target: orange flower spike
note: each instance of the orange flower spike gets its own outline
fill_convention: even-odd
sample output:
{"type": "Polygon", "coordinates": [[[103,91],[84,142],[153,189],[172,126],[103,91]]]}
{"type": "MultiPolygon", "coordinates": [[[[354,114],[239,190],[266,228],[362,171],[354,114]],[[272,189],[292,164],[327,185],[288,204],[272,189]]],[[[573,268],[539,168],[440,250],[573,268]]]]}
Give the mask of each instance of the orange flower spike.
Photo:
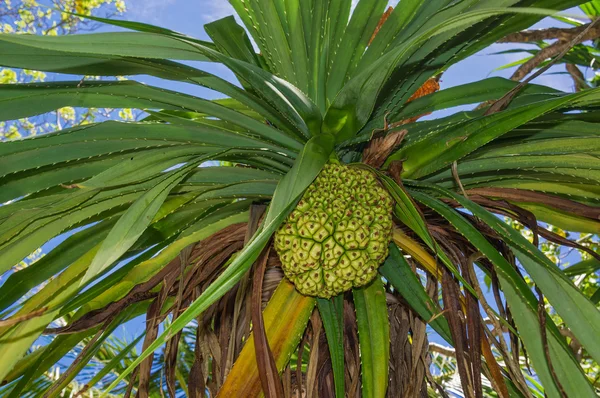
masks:
{"type": "Polygon", "coordinates": [[[368,45],[369,47],[379,32],[381,28],[385,22],[391,14],[393,10],[393,6],[390,6],[382,15],[382,16],[371,37],[369,41],[368,45]]]}
{"type": "Polygon", "coordinates": [[[407,103],[424,96],[436,92],[440,89],[440,85],[437,78],[434,77],[427,80],[407,101],[407,103]]]}
{"type": "MultiPolygon", "coordinates": [[[[410,102],[421,97],[434,93],[440,89],[438,78],[434,77],[429,79],[408,99],[406,103],[410,102]]],[[[402,120],[398,122],[390,124],[388,128],[394,128],[411,123],[415,122],[422,117],[423,117],[428,115],[432,113],[426,113],[421,115],[415,116],[408,119],[402,120]]]]}

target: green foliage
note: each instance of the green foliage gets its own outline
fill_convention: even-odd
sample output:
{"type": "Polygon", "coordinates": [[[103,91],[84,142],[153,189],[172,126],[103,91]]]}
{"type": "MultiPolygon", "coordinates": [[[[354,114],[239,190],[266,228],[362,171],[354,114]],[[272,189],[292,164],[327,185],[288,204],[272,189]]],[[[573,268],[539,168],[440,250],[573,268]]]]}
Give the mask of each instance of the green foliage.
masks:
{"type": "MultiPolygon", "coordinates": [[[[415,393],[425,388],[430,357],[438,381],[450,389],[449,374],[460,374],[460,389],[501,395],[594,396],[600,357],[596,234],[600,231],[599,93],[596,87],[572,94],[529,83],[499,112],[488,106],[517,87],[515,83],[498,77],[434,92],[425,86],[454,64],[511,33],[526,28],[553,12],[581,4],[575,0],[538,0],[529,8],[522,1],[405,0],[382,21],[386,1],[360,0],[353,10],[351,0],[230,0],[245,27],[230,16],[205,26],[212,43],[146,24],[88,16],[90,20],[126,28],[128,32],[73,35],[83,15],[121,3],[68,3],[64,14],[43,21],[59,22],[45,35],[0,34],[4,85],[0,84],[0,120],[22,132],[30,121],[58,114],[58,122],[29,129],[30,138],[0,143],[0,225],[0,263],[6,279],[0,290],[1,395],[44,396],[79,392],[123,395],[128,387],[143,396],[184,395],[226,394],[251,379],[253,391],[301,388],[315,394],[328,387],[340,398],[349,389],[368,397],[415,393]],[[271,239],[308,190],[323,194],[313,182],[328,163],[346,163],[349,158],[363,163],[351,165],[373,178],[352,190],[328,192],[328,199],[361,193],[392,197],[394,220],[390,253],[372,282],[326,301],[316,300],[299,295],[284,278],[271,239]],[[135,82],[139,74],[211,89],[224,95],[217,101],[135,82]],[[114,343],[112,330],[145,313],[145,329],[141,352],[134,341],[114,343]],[[455,361],[428,355],[427,323],[454,348],[455,361]],[[112,121],[108,113],[94,119],[74,109],[135,109],[148,115],[142,120],[112,121]],[[239,85],[204,71],[186,61],[208,61],[226,66],[238,79],[239,85]],[[81,81],[40,82],[42,75],[25,77],[28,70],[96,77],[81,81]],[[483,102],[476,110],[418,122],[423,113],[483,102]],[[566,269],[557,266],[566,245],[583,251],[582,263],[566,269]],[[77,354],[60,378],[50,369],[63,358],[77,354]],[[493,310],[480,286],[486,277],[497,303],[493,310]],[[294,327],[289,334],[273,315],[283,311],[294,327]],[[40,247],[58,241],[42,258],[30,265],[40,247]],[[529,374],[518,357],[530,361],[536,374],[529,374]],[[299,341],[293,368],[289,363],[299,341]],[[258,322],[265,304],[265,323],[258,322]]],[[[17,26],[40,34],[25,15],[17,26]]]]}
{"type": "MultiPolygon", "coordinates": [[[[58,0],[53,2],[51,8],[45,3],[34,0],[8,0],[0,12],[0,33],[33,34],[54,36],[72,34],[82,30],[90,30],[89,23],[83,16],[99,13],[114,15],[124,12],[126,8],[124,0],[58,0]],[[68,13],[77,12],[81,17],[68,13]],[[57,12],[57,8],[66,12],[57,12]]],[[[134,117],[131,109],[114,110],[110,109],[97,109],[91,108],[83,111],[79,111],[72,107],[68,106],[56,110],[42,118],[25,118],[10,122],[0,121],[0,140],[8,140],[45,133],[92,122],[98,118],[119,118],[131,121],[134,117]]],[[[0,67],[0,84],[29,83],[46,81],[49,76],[44,72],[37,70],[35,66],[31,64],[30,69],[15,69],[0,67]]]]}

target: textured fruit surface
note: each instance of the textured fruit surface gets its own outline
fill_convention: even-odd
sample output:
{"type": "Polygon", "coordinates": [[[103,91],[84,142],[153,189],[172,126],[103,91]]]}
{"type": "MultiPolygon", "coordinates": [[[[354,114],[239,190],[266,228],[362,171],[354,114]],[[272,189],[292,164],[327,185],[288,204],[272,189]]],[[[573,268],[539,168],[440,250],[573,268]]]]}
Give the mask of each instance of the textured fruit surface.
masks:
{"type": "Polygon", "coordinates": [[[279,255],[285,275],[291,280],[302,294],[328,298],[355,287],[366,285],[375,277],[379,266],[387,256],[392,226],[392,200],[389,195],[379,184],[371,172],[353,167],[328,164],[305,193],[295,209],[276,233],[275,238],[275,248],[279,255]]]}

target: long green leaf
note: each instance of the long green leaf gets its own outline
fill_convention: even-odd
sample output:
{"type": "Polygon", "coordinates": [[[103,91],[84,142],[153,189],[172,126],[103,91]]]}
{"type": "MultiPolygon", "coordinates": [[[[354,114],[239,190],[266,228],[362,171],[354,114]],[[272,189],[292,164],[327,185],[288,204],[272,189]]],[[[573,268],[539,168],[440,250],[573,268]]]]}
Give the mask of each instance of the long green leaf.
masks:
{"type": "Polygon", "coordinates": [[[600,261],[594,258],[590,258],[590,259],[579,262],[568,267],[564,271],[565,275],[570,276],[575,276],[585,274],[590,274],[600,269],[600,261]]]}
{"type": "MultiPolygon", "coordinates": [[[[414,100],[402,107],[399,112],[389,116],[391,120],[403,120],[440,110],[463,105],[474,104],[498,99],[515,87],[518,83],[510,80],[498,77],[494,77],[474,82],[448,88],[414,100]]],[[[520,93],[520,95],[543,94],[559,94],[559,91],[549,87],[531,84],[527,84],[520,93]]]]}
{"type": "Polygon", "coordinates": [[[378,172],[382,182],[392,196],[397,205],[394,213],[403,223],[413,230],[442,261],[453,274],[463,285],[466,289],[475,294],[475,290],[464,278],[450,259],[433,238],[427,226],[423,216],[417,208],[416,205],[404,189],[392,179],[378,172]]]}
{"type": "MultiPolygon", "coordinates": [[[[0,41],[7,55],[20,55],[24,57],[35,57],[37,51],[41,50],[88,53],[94,56],[101,55],[164,59],[172,59],[202,61],[211,61],[205,55],[200,52],[190,43],[159,33],[119,32],[54,36],[0,34],[0,41]],[[15,43],[28,47],[28,49],[9,45],[15,43]],[[93,47],[93,52],[89,49],[93,47]]],[[[86,62],[85,58],[81,61],[86,62]]]]}
{"type": "MultiPolygon", "coordinates": [[[[72,48],[68,51],[53,51],[27,46],[27,39],[23,44],[19,39],[27,36],[15,36],[9,41],[0,40],[0,51],[3,55],[2,64],[9,67],[24,68],[60,73],[99,76],[113,76],[117,75],[126,76],[147,74],[166,79],[182,81],[203,86],[230,96],[249,106],[254,110],[283,129],[298,134],[297,128],[266,102],[258,98],[248,91],[243,90],[226,80],[187,65],[166,60],[147,59],[131,56],[96,54],[96,45],[93,41],[87,49],[78,51],[72,48]]],[[[220,21],[207,25],[207,30],[212,32],[220,21]]],[[[231,31],[229,25],[223,28],[231,31]]]]}
{"type": "Polygon", "coordinates": [[[244,29],[238,25],[233,16],[228,16],[205,25],[204,28],[207,33],[221,52],[229,56],[258,66],[259,64],[257,56],[254,51],[251,43],[244,29]]]}
{"type": "MultiPolygon", "coordinates": [[[[451,65],[472,55],[511,33],[526,29],[541,19],[542,15],[518,13],[516,14],[502,14],[489,18],[466,29],[458,28],[441,35],[434,36],[412,51],[398,67],[382,93],[374,120],[379,122],[374,128],[382,128],[383,118],[386,113],[394,112],[405,103],[414,92],[431,77],[441,71],[445,70],[451,65]]],[[[409,37],[414,36],[453,17],[459,17],[472,10],[477,9],[520,6],[524,4],[516,0],[504,0],[500,2],[486,1],[474,3],[463,1],[449,6],[450,2],[445,0],[419,1],[421,7],[416,11],[410,9],[410,0],[406,11],[402,6],[402,12],[412,12],[410,23],[395,39],[389,46],[392,50],[409,37]]],[[[529,6],[542,7],[548,10],[564,10],[579,4],[576,0],[544,0],[526,4],[529,6]]],[[[375,53],[376,58],[380,55],[375,53]]]]}
{"type": "MultiPolygon", "coordinates": [[[[25,321],[11,328],[0,330],[0,351],[10,353],[10,359],[0,363],[0,379],[4,378],[49,323],[55,319],[61,312],[61,307],[79,291],[79,283],[101,245],[98,244],[72,264],[62,273],[57,277],[53,279],[38,293],[24,304],[14,316],[19,316],[44,307],[50,308],[44,315],[25,321]]],[[[247,219],[248,204],[243,201],[209,213],[192,228],[188,228],[175,243],[171,245],[157,255],[138,264],[130,270],[115,283],[98,295],[91,290],[92,295],[87,294],[87,300],[74,319],[84,314],[89,310],[100,308],[123,297],[136,285],[146,280],[178,254],[182,249],[190,244],[206,238],[221,229],[234,223],[243,222],[247,219]]]]}
{"type": "Polygon", "coordinates": [[[380,267],[379,272],[398,292],[407,302],[411,307],[424,321],[429,323],[434,330],[445,340],[451,345],[453,344],[448,324],[446,318],[439,316],[439,312],[434,302],[428,295],[423,286],[402,254],[396,245],[392,243],[390,246],[390,255],[380,267]]]}
{"type": "Polygon", "coordinates": [[[285,117],[292,121],[295,126],[308,138],[319,133],[321,129],[322,115],[318,107],[300,90],[289,82],[278,77],[254,65],[224,55],[205,46],[196,44],[197,48],[216,61],[221,62],[234,72],[237,76],[248,83],[258,95],[274,107],[285,117]]]}
{"type": "Polygon", "coordinates": [[[172,189],[194,168],[196,168],[201,160],[197,160],[170,173],[166,178],[135,201],[131,206],[118,220],[103,242],[99,250],[84,277],[81,281],[80,286],[86,283],[93,278],[111,264],[130,248],[146,229],[152,221],[172,189]]]}
{"type": "Polygon", "coordinates": [[[578,101],[599,99],[600,90],[593,89],[578,93],[532,104],[482,117],[465,124],[438,132],[414,144],[403,148],[388,158],[387,162],[407,158],[403,164],[405,178],[418,178],[434,172],[446,166],[515,128],[556,109],[568,106],[572,106],[578,101]],[[418,157],[409,154],[420,153],[418,157]]]}
{"type": "Polygon", "coordinates": [[[287,36],[290,49],[290,54],[294,68],[294,72],[297,80],[295,85],[305,93],[309,93],[309,81],[307,47],[305,37],[300,0],[287,0],[279,3],[284,7],[285,17],[288,31],[287,36]]]}
{"type": "Polygon", "coordinates": [[[328,345],[330,354],[334,378],[335,394],[337,398],[343,398],[345,395],[345,377],[344,354],[344,342],[343,338],[344,332],[344,322],[343,295],[339,295],[328,300],[320,298],[317,299],[317,304],[327,338],[328,345]]]}
{"type": "Polygon", "coordinates": [[[73,300],[75,305],[68,304],[75,308],[80,307],[72,319],[76,319],[89,312],[103,307],[122,298],[135,286],[150,279],[153,275],[177,256],[183,249],[191,244],[205,239],[222,229],[231,225],[247,221],[248,209],[251,201],[239,201],[225,206],[212,204],[203,207],[199,215],[195,215],[195,223],[182,230],[177,230],[176,239],[155,256],[151,256],[136,264],[123,275],[118,275],[119,277],[112,278],[112,274],[73,300]]]}
{"type": "Polygon", "coordinates": [[[387,5],[387,1],[383,0],[359,0],[346,29],[343,37],[333,55],[332,65],[329,71],[329,78],[327,82],[327,91],[329,100],[333,100],[337,94],[352,74],[364,52],[375,29],[387,5]]]}
{"type": "Polygon", "coordinates": [[[0,120],[11,120],[40,114],[66,106],[153,109],[161,109],[184,110],[196,112],[202,112],[239,126],[269,142],[276,142],[280,139],[286,142],[282,147],[297,150],[301,149],[301,143],[281,131],[253,118],[213,102],[196,97],[172,91],[144,85],[133,81],[121,81],[119,82],[66,82],[19,84],[0,85],[0,120]]]}
{"type": "Polygon", "coordinates": [[[362,397],[381,398],[385,397],[388,385],[389,360],[390,350],[390,333],[386,299],[383,283],[380,278],[376,278],[372,283],[365,287],[353,290],[353,294],[358,327],[362,380],[362,397]]]}
{"type": "MultiPolygon", "coordinates": [[[[108,121],[101,123],[67,130],[54,134],[3,143],[0,149],[0,173],[7,175],[1,181],[11,182],[22,175],[9,176],[13,173],[37,169],[48,172],[60,167],[66,167],[65,179],[73,175],[67,172],[72,165],[66,163],[76,161],[81,165],[106,159],[121,159],[119,152],[131,155],[122,160],[125,164],[129,158],[132,165],[143,161],[153,153],[160,158],[162,153],[170,153],[174,159],[180,156],[199,155],[214,152],[219,156],[209,160],[224,160],[225,157],[243,153],[248,155],[278,157],[285,163],[285,158],[289,163],[296,156],[295,152],[243,134],[239,134],[203,126],[179,126],[166,124],[128,123],[108,121]],[[222,151],[228,148],[233,149],[226,153],[222,151]]],[[[101,163],[96,166],[115,166],[110,163],[101,163]]],[[[169,162],[169,157],[165,155],[165,161],[169,162]]],[[[15,188],[13,192],[23,192],[21,191],[15,188]]]]}
{"type": "Polygon", "coordinates": [[[287,22],[284,16],[278,12],[276,5],[280,3],[279,1],[263,0],[248,1],[254,12],[255,22],[258,26],[259,31],[265,39],[262,42],[263,55],[268,62],[275,74],[293,84],[297,84],[297,79],[285,30],[287,22]]]}
{"type": "Polygon", "coordinates": [[[42,283],[68,266],[88,251],[105,237],[112,225],[111,221],[107,221],[91,227],[82,231],[67,239],[36,262],[21,270],[10,275],[5,282],[0,288],[0,310],[4,310],[14,303],[36,286],[42,283]]]}

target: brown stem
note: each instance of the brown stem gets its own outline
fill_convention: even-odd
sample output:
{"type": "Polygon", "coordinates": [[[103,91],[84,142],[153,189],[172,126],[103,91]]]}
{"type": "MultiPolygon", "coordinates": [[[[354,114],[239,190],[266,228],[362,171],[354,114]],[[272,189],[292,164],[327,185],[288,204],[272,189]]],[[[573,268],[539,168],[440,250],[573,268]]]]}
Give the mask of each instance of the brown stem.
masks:
{"type": "MultiPolygon", "coordinates": [[[[595,39],[600,37],[600,26],[594,21],[588,24],[576,28],[568,29],[555,29],[551,32],[556,35],[557,41],[551,45],[540,50],[535,56],[519,67],[515,73],[510,78],[515,81],[520,81],[543,62],[547,59],[557,56],[557,60],[561,58],[568,51],[575,46],[585,41],[595,39]]],[[[526,39],[521,41],[530,41],[545,40],[538,37],[543,36],[537,32],[545,32],[544,31],[531,31],[519,32],[515,34],[519,38],[526,39]]]]}
{"type": "Polygon", "coordinates": [[[541,337],[546,361],[554,382],[558,390],[561,397],[566,398],[568,397],[564,389],[557,376],[551,359],[547,337],[546,324],[547,318],[544,302],[544,298],[543,294],[536,284],[535,289],[539,297],[538,306],[538,314],[540,325],[541,337]]]}
{"type": "Polygon", "coordinates": [[[457,168],[457,163],[458,162],[454,161],[451,166],[451,171],[454,179],[461,191],[464,197],[468,199],[469,198],[460,179],[457,168]]]}
{"type": "Polygon", "coordinates": [[[514,81],[519,81],[522,79],[546,60],[555,56],[566,50],[571,48],[572,46],[570,42],[560,40],[555,43],[549,46],[542,49],[534,56],[526,62],[519,67],[513,74],[510,79],[514,81]]]}
{"type": "Polygon", "coordinates": [[[588,88],[588,86],[586,82],[585,77],[579,68],[574,64],[566,63],[566,69],[569,74],[573,80],[575,87],[575,91],[578,92],[588,88]]]}
{"type": "MultiPolygon", "coordinates": [[[[251,277],[253,270],[249,270],[241,279],[237,290],[235,294],[234,307],[231,330],[232,330],[232,335],[229,342],[229,346],[226,364],[224,374],[227,375],[231,369],[235,360],[239,356],[245,341],[249,337],[251,314],[251,306],[245,304],[251,301],[252,288],[251,277]]],[[[266,205],[252,204],[250,208],[250,213],[244,240],[245,246],[248,242],[257,231],[266,209],[266,205]]]]}
{"type": "Polygon", "coordinates": [[[131,377],[129,383],[128,382],[127,388],[123,397],[126,398],[130,398],[138,373],[139,369],[139,367],[138,367],[132,372],[131,377]]]}
{"type": "Polygon", "coordinates": [[[408,132],[406,129],[390,132],[388,135],[376,138],[371,140],[363,152],[363,163],[367,164],[375,168],[380,168],[384,163],[387,158],[392,152],[396,148],[398,147],[408,132]]]}
{"type": "MultiPolygon", "coordinates": [[[[528,83],[548,70],[552,66],[566,55],[571,48],[580,43],[582,39],[591,31],[596,28],[596,25],[600,18],[598,18],[591,23],[580,33],[571,40],[564,44],[560,41],[549,47],[555,47],[554,50],[560,47],[562,48],[554,53],[555,57],[543,67],[508,92],[501,98],[492,104],[485,113],[486,116],[506,109],[514,98],[528,83]]],[[[525,70],[525,68],[532,68],[522,76],[524,77],[544,60],[543,58],[538,64],[533,67],[529,64],[532,60],[521,66],[510,79],[517,80],[521,80],[516,78],[517,73],[521,70],[525,70]]],[[[536,56],[540,55],[539,52],[536,56]]]]}
{"type": "MultiPolygon", "coordinates": [[[[206,389],[205,376],[202,366],[204,360],[201,348],[202,332],[203,323],[202,318],[202,313],[197,318],[197,323],[194,350],[194,360],[188,376],[188,393],[190,398],[204,398],[206,389]]],[[[201,288],[197,286],[194,289],[194,295],[193,300],[195,301],[201,294],[201,288]]]]}
{"type": "Polygon", "coordinates": [[[317,397],[315,386],[317,382],[316,378],[319,354],[319,339],[321,335],[322,323],[319,314],[315,310],[311,317],[312,336],[310,346],[310,352],[309,361],[306,374],[306,398],[312,398],[317,397]]]}
{"type": "Polygon", "coordinates": [[[561,335],[567,337],[571,340],[569,344],[569,346],[573,352],[578,361],[581,361],[583,356],[582,350],[582,345],[572,332],[572,331],[564,327],[560,327],[559,331],[561,335]]]}
{"type": "Polygon", "coordinates": [[[515,188],[474,188],[468,190],[468,195],[479,195],[489,197],[499,198],[510,201],[527,202],[531,202],[549,206],[559,210],[595,220],[600,220],[600,208],[579,203],[556,195],[538,192],[515,188]]]}
{"type": "Polygon", "coordinates": [[[448,310],[446,314],[452,338],[455,344],[457,355],[457,365],[458,371],[465,396],[469,398],[474,398],[475,394],[473,387],[472,375],[468,370],[471,368],[468,355],[468,349],[464,321],[465,314],[462,312],[460,304],[460,295],[456,283],[450,273],[447,270],[442,277],[442,299],[444,304],[444,308],[448,310]]]}
{"type": "MultiPolygon", "coordinates": [[[[569,41],[584,31],[591,24],[587,24],[572,28],[550,28],[538,30],[527,30],[510,34],[497,42],[502,43],[512,43],[533,42],[545,40],[552,40],[556,39],[565,41],[569,41]]],[[[585,41],[594,39],[600,37],[600,25],[587,32],[581,41],[585,41]]]]}
{"type": "Polygon", "coordinates": [[[296,367],[296,386],[297,388],[296,393],[296,397],[299,398],[303,397],[303,381],[304,379],[302,371],[302,360],[303,356],[304,348],[308,341],[308,332],[306,329],[299,346],[296,367]]]}
{"type": "Polygon", "coordinates": [[[44,307],[26,314],[20,316],[16,316],[5,320],[0,320],[0,328],[8,327],[40,316],[44,314],[48,309],[48,307],[44,307]]]}

